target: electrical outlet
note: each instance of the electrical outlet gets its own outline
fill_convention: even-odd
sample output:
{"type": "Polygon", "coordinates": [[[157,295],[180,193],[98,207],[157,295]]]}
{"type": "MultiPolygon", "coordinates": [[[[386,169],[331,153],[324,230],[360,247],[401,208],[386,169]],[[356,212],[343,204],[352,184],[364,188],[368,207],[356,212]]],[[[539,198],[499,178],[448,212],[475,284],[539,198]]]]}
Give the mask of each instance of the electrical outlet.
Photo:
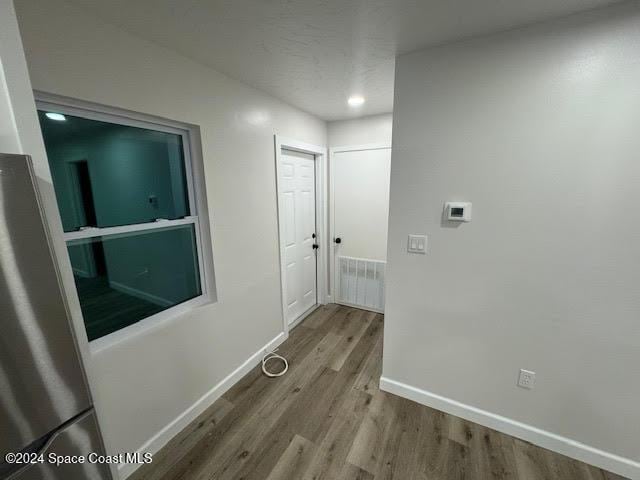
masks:
{"type": "Polygon", "coordinates": [[[535,385],[536,373],[532,371],[521,369],[520,372],[518,382],[518,386],[528,389],[533,389],[535,385]]]}

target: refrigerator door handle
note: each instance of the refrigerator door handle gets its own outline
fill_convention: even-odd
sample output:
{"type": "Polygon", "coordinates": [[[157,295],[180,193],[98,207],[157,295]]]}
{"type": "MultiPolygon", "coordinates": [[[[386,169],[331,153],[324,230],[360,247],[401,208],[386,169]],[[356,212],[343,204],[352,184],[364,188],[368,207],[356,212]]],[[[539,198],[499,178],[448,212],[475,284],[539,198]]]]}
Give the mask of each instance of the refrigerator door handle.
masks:
{"type": "MultiPolygon", "coordinates": [[[[65,423],[55,430],[49,433],[43,437],[33,442],[19,452],[15,452],[19,455],[36,458],[46,453],[52,444],[61,433],[66,430],[68,426],[76,422],[81,418],[87,415],[93,408],[89,408],[77,416],[65,423]]],[[[20,463],[8,464],[3,461],[0,465],[0,480],[10,480],[18,476],[25,470],[33,466],[33,463],[20,463]]]]}
{"type": "MultiPolygon", "coordinates": [[[[19,452],[15,452],[17,456],[38,457],[45,452],[57,435],[60,430],[57,430],[33,442],[19,452]]],[[[10,464],[3,461],[0,465],[0,479],[4,480],[8,480],[19,475],[19,474],[33,465],[30,463],[16,463],[10,464]]]]}

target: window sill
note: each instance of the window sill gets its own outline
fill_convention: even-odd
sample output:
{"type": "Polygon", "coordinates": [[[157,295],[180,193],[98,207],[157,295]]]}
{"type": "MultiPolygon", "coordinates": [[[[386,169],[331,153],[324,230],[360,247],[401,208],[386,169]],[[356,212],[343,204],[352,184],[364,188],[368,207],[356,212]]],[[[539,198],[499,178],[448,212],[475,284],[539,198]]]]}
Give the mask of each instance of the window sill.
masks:
{"type": "Polygon", "coordinates": [[[144,319],[131,325],[89,342],[89,349],[92,356],[102,353],[111,348],[126,342],[133,341],[141,337],[166,326],[170,323],[179,320],[186,315],[193,312],[198,308],[216,303],[217,302],[208,295],[204,294],[144,319]]]}

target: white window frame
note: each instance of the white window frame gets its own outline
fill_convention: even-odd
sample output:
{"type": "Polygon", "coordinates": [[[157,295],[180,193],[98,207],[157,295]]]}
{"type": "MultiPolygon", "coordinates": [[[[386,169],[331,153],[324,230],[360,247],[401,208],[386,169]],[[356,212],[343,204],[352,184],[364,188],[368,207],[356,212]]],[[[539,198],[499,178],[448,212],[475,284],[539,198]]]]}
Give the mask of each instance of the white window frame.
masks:
{"type": "Polygon", "coordinates": [[[163,229],[168,227],[193,224],[196,240],[196,251],[199,269],[201,295],[178,304],[90,342],[90,351],[95,353],[132,336],[149,330],[176,318],[197,307],[217,301],[213,268],[212,246],[207,207],[199,130],[198,126],[181,123],[166,119],[41,92],[34,91],[37,110],[45,110],[100,121],[179,135],[182,139],[185,173],[189,206],[189,216],[177,220],[161,219],[151,222],[103,228],[89,227],[74,232],[64,232],[65,243],[97,237],[107,237],[112,235],[163,229]]]}

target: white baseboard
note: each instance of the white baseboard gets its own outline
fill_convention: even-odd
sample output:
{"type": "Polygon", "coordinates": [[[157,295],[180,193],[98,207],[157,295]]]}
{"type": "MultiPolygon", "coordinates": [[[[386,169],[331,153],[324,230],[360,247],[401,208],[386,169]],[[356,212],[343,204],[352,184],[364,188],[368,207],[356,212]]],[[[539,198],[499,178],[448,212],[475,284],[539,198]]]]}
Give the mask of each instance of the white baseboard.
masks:
{"type": "Polygon", "coordinates": [[[547,449],[634,480],[640,480],[640,462],[618,456],[561,436],[472,406],[384,377],[380,378],[380,389],[441,411],[487,427],[518,438],[547,449]]]}
{"type": "MultiPolygon", "coordinates": [[[[254,367],[260,363],[265,351],[270,351],[276,348],[285,341],[288,335],[282,332],[252,355],[237,368],[217,384],[177,417],[147,441],[137,451],[142,453],[147,452],[155,454],[181,431],[200,415],[254,367]]],[[[118,464],[118,471],[121,480],[127,479],[141,464],[118,464]]]]}
{"type": "Polygon", "coordinates": [[[356,308],[362,310],[371,311],[376,313],[385,314],[384,310],[379,309],[374,307],[364,306],[343,301],[337,301],[336,303],[340,305],[349,306],[349,307],[356,308]]]}
{"type": "Polygon", "coordinates": [[[121,292],[141,299],[162,307],[168,307],[174,305],[175,302],[166,299],[135,288],[129,286],[119,282],[113,281],[109,281],[109,285],[112,289],[117,290],[121,292]]]}
{"type": "Polygon", "coordinates": [[[76,276],[84,278],[93,278],[91,277],[95,276],[88,272],[87,271],[72,267],[73,274],[76,276]]]}

